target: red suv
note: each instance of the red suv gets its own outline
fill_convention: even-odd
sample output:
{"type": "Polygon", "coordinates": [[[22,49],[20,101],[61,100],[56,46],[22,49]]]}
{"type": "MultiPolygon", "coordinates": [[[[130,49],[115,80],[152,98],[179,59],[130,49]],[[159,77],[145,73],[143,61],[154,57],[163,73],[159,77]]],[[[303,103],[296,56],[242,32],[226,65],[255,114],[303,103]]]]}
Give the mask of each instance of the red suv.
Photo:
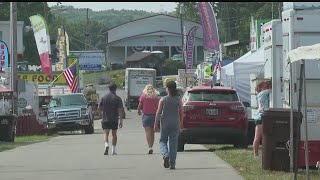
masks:
{"type": "Polygon", "coordinates": [[[246,108],[250,106],[249,103],[240,103],[236,90],[229,87],[223,87],[217,86],[211,87],[206,86],[202,87],[197,87],[189,88],[184,94],[182,98],[183,108],[183,123],[178,142],[178,152],[184,151],[184,144],[232,144],[236,147],[243,148],[248,148],[247,137],[248,121],[247,117],[246,108]]]}

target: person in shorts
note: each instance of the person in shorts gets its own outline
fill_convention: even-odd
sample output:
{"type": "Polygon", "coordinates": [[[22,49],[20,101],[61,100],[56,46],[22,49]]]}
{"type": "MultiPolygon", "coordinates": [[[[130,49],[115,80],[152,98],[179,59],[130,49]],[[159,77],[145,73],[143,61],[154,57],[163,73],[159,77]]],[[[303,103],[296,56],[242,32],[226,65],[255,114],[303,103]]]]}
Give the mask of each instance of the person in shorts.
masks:
{"type": "Polygon", "coordinates": [[[258,83],[256,87],[256,92],[258,93],[257,97],[258,107],[258,111],[254,118],[256,126],[255,131],[255,135],[253,143],[253,146],[254,156],[258,156],[260,141],[261,143],[262,133],[262,120],[261,116],[263,112],[269,108],[270,99],[271,87],[272,89],[271,81],[263,81],[259,83],[258,83]]]}
{"type": "Polygon", "coordinates": [[[118,153],[116,153],[117,137],[117,131],[118,127],[122,128],[123,123],[122,120],[122,116],[123,106],[122,99],[117,95],[116,94],[117,85],[113,83],[108,86],[110,87],[109,88],[110,92],[103,97],[102,98],[99,104],[99,105],[98,109],[101,114],[102,112],[102,120],[101,122],[104,133],[105,148],[104,155],[108,155],[109,148],[108,139],[109,133],[111,129],[112,131],[112,154],[114,155],[118,153]]]}
{"type": "Polygon", "coordinates": [[[149,84],[150,85],[146,85],[144,89],[142,94],[139,99],[138,111],[138,115],[142,115],[143,112],[142,121],[142,123],[145,130],[147,142],[149,147],[148,154],[153,154],[154,134],[154,127],[155,117],[158,106],[158,95],[157,91],[153,88],[153,86],[149,84]],[[142,109],[142,114],[141,112],[142,109]]]}

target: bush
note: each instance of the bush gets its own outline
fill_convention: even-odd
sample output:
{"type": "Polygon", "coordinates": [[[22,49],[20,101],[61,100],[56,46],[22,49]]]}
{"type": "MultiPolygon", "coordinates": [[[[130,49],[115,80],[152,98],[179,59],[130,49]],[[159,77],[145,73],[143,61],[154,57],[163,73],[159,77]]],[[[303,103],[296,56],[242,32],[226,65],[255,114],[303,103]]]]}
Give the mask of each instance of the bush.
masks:
{"type": "Polygon", "coordinates": [[[185,68],[185,64],[183,62],[175,61],[171,60],[173,59],[166,59],[164,63],[163,70],[162,76],[163,75],[169,75],[178,74],[178,69],[183,69],[185,68]]]}

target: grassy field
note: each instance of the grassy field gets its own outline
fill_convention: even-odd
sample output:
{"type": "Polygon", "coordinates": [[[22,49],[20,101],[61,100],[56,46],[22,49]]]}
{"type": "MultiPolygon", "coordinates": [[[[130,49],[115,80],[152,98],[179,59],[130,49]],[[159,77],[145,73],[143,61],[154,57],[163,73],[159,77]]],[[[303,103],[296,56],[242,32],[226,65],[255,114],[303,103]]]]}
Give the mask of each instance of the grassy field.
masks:
{"type": "Polygon", "coordinates": [[[15,138],[15,142],[14,143],[10,143],[0,142],[0,152],[16,148],[17,147],[25,144],[38,142],[47,140],[53,137],[58,136],[56,135],[51,136],[43,135],[35,135],[31,136],[20,136],[15,138]]]}
{"type": "Polygon", "coordinates": [[[110,78],[114,78],[119,81],[117,84],[121,84],[123,82],[119,82],[124,80],[124,69],[122,69],[120,70],[103,71],[101,71],[90,73],[86,73],[82,76],[84,77],[83,80],[84,84],[95,84],[99,76],[110,76],[110,78]]]}
{"type": "MultiPolygon", "coordinates": [[[[232,146],[222,145],[206,145],[207,148],[213,150],[215,154],[228,163],[233,167],[247,180],[289,180],[293,179],[292,173],[288,172],[267,171],[262,169],[262,164],[261,155],[257,158],[253,157],[252,146],[247,149],[236,149],[232,146]]],[[[320,180],[320,172],[314,170],[310,170],[310,180],[320,180]]],[[[305,172],[302,168],[299,172],[298,178],[299,180],[306,179],[305,172]]]]}

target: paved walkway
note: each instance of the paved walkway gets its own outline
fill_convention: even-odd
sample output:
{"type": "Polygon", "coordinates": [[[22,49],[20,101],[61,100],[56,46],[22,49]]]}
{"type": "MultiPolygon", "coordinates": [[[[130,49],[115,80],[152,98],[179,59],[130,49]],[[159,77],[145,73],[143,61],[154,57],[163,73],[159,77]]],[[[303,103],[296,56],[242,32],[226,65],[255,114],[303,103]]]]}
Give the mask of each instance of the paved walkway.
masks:
{"type": "Polygon", "coordinates": [[[204,146],[198,145],[186,145],[186,152],[178,153],[176,170],[163,169],[162,159],[159,153],[159,147],[158,142],[159,134],[156,135],[156,141],[153,155],[147,155],[147,146],[143,129],[141,126],[140,120],[135,111],[127,114],[128,119],[125,119],[123,129],[119,130],[118,147],[117,146],[118,155],[103,156],[104,147],[102,131],[100,129],[100,121],[95,121],[96,132],[92,135],[65,135],[54,138],[48,141],[22,146],[13,150],[0,153],[0,180],[7,180],[96,180],[109,179],[116,180],[120,179],[139,180],[190,180],[210,180],[215,179],[222,180],[242,180],[243,178],[229,165],[220,159],[213,153],[205,150],[204,146]]]}

